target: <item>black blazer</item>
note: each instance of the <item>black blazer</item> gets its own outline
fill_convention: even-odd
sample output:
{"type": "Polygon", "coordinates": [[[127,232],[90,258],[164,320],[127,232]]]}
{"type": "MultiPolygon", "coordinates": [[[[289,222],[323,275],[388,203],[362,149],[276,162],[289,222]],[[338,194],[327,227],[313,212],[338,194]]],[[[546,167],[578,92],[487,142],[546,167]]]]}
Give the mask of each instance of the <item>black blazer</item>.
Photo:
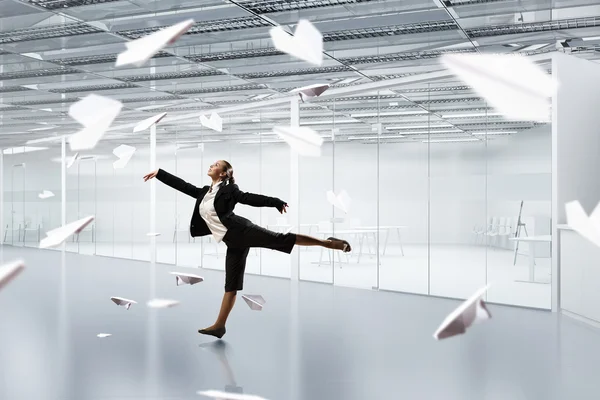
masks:
{"type": "MultiPolygon", "coordinates": [[[[257,207],[274,207],[281,211],[285,202],[277,198],[255,194],[242,192],[236,184],[228,184],[221,187],[215,196],[214,203],[215,210],[220,220],[227,229],[241,225],[245,226],[252,225],[252,221],[236,215],[232,212],[237,202],[257,207]]],[[[165,184],[196,199],[190,225],[190,233],[192,237],[197,237],[212,234],[206,223],[199,213],[199,207],[200,203],[210,187],[206,186],[199,188],[159,168],[156,178],[165,184]]]]}

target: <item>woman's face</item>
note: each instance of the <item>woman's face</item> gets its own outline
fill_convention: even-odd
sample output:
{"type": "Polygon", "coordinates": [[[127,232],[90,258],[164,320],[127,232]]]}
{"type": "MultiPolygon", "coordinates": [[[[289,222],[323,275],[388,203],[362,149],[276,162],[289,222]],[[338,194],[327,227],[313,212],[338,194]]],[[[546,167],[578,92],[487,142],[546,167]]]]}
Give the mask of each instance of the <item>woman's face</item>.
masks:
{"type": "Polygon", "coordinates": [[[214,179],[219,179],[226,174],[223,171],[224,164],[221,159],[213,163],[209,168],[207,175],[214,179]]]}

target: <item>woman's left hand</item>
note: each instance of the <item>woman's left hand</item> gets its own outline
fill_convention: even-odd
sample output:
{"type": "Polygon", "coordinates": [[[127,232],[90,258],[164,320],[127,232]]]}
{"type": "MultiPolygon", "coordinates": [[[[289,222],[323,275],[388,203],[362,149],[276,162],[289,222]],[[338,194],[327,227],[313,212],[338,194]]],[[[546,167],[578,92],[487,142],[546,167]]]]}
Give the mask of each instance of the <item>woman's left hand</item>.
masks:
{"type": "Polygon", "coordinates": [[[289,207],[287,203],[284,203],[284,204],[280,212],[281,214],[286,213],[287,213],[287,207],[289,207]]]}

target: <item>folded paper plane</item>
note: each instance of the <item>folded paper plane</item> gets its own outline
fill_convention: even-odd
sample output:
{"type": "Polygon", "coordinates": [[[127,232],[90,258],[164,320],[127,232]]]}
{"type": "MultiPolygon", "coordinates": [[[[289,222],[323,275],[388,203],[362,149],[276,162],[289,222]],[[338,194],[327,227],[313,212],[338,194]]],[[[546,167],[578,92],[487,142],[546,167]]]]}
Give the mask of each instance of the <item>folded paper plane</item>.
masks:
{"type": "Polygon", "coordinates": [[[208,118],[204,115],[200,116],[200,121],[202,125],[203,126],[216,131],[218,132],[222,132],[222,118],[215,112],[211,113],[211,114],[210,118],[208,118]]]}
{"type": "Polygon", "coordinates": [[[303,156],[312,157],[319,157],[321,154],[321,147],[323,143],[323,138],[310,128],[306,127],[288,127],[276,126],[272,130],[279,135],[283,140],[287,142],[289,146],[299,154],[303,156]]]}
{"type": "Polygon", "coordinates": [[[514,55],[490,54],[447,54],[442,56],[442,63],[451,71],[483,97],[499,112],[509,119],[529,121],[550,121],[550,112],[551,98],[555,85],[552,77],[526,57],[514,55]]]}
{"type": "Polygon", "coordinates": [[[262,296],[258,295],[241,295],[244,300],[252,310],[258,310],[258,311],[262,310],[263,306],[266,302],[262,296]]]}
{"type": "Polygon", "coordinates": [[[566,203],[565,207],[567,220],[567,224],[580,235],[582,236],[600,248],[600,202],[588,217],[588,216],[578,200],[566,203]]]}
{"type": "Polygon", "coordinates": [[[125,307],[127,311],[128,310],[129,310],[132,304],[137,304],[137,302],[133,300],[128,299],[119,297],[111,297],[111,299],[116,305],[125,307]]]}
{"type": "Polygon", "coordinates": [[[182,285],[187,285],[185,284],[193,285],[201,282],[204,280],[203,277],[194,274],[190,274],[178,272],[171,272],[171,274],[176,276],[176,284],[177,286],[182,285]]]}
{"type": "Polygon", "coordinates": [[[198,391],[197,394],[203,396],[210,397],[216,400],[268,400],[264,398],[254,395],[227,392],[215,390],[209,390],[207,391],[198,391]]]}
{"type": "Polygon", "coordinates": [[[104,338],[112,336],[112,334],[106,333],[101,333],[97,334],[97,337],[100,338],[104,338]]]}
{"type": "Polygon", "coordinates": [[[157,124],[167,115],[167,112],[163,112],[163,113],[155,115],[140,122],[134,127],[133,132],[135,133],[146,130],[147,129],[151,127],[152,125],[157,124]]]}
{"type": "Polygon", "coordinates": [[[295,57],[317,66],[321,66],[323,61],[323,40],[322,35],[314,25],[307,20],[301,19],[298,23],[294,36],[291,36],[283,30],[281,26],[271,28],[269,32],[274,45],[277,49],[295,57]]]}
{"type": "Polygon", "coordinates": [[[72,135],[69,139],[70,147],[72,151],[86,150],[94,148],[120,112],[122,107],[122,102],[94,94],[90,94],[69,108],[69,115],[74,119],[84,126],[84,129],[72,135]]]}
{"type": "Polygon", "coordinates": [[[165,47],[175,42],[194,25],[194,19],[189,19],[169,27],[168,27],[136,40],[126,43],[127,50],[118,55],[115,66],[118,67],[128,65],[133,65],[138,67],[142,66],[157,53],[165,47]]]}
{"type": "Polygon", "coordinates": [[[145,235],[151,237],[154,236],[160,236],[161,234],[162,233],[154,232],[150,232],[145,235]]]}
{"type": "Polygon", "coordinates": [[[329,84],[315,84],[313,85],[307,86],[299,88],[294,89],[289,93],[298,93],[303,103],[307,98],[318,97],[329,88],[329,84]]]}
{"type": "Polygon", "coordinates": [[[351,198],[344,189],[336,196],[334,192],[330,190],[326,193],[328,202],[345,213],[349,213],[351,204],[351,198]]]}
{"type": "Polygon", "coordinates": [[[151,308],[170,308],[178,305],[179,301],[167,299],[154,299],[147,302],[147,306],[151,308]]]}
{"type": "Polygon", "coordinates": [[[75,153],[75,155],[68,161],[67,165],[67,169],[71,167],[79,157],[79,153],[75,153]]]}
{"type": "Polygon", "coordinates": [[[124,168],[132,157],[136,150],[136,148],[128,145],[121,145],[114,149],[113,150],[113,154],[119,158],[118,160],[113,163],[113,168],[116,169],[124,168]]]}
{"type": "Polygon", "coordinates": [[[53,192],[47,190],[43,190],[42,193],[38,194],[38,197],[41,199],[46,199],[55,196],[53,192]]]}
{"type": "Polygon", "coordinates": [[[16,260],[0,266],[0,289],[6,285],[10,282],[24,270],[25,266],[24,262],[21,260],[16,260]]]}
{"type": "Polygon", "coordinates": [[[55,247],[63,243],[69,237],[74,234],[79,233],[90,223],[94,220],[94,216],[89,216],[50,231],[46,232],[47,237],[43,239],[40,243],[40,248],[46,248],[55,247]]]}
{"type": "Polygon", "coordinates": [[[491,315],[486,306],[482,298],[490,285],[480,289],[471,297],[462,303],[459,307],[446,317],[440,326],[434,334],[434,338],[438,340],[447,338],[465,333],[468,328],[472,325],[491,318],[491,315]]]}

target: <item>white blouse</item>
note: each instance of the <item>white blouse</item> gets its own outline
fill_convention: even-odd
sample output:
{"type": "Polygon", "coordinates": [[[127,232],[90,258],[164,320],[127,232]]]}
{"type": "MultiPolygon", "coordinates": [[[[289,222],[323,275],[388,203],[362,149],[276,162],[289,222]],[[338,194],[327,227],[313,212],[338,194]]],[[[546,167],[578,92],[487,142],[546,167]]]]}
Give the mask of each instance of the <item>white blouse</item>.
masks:
{"type": "Polygon", "coordinates": [[[221,242],[227,231],[227,229],[220,220],[214,207],[214,200],[219,189],[221,188],[223,181],[220,181],[217,185],[213,186],[212,191],[207,192],[204,197],[199,206],[199,211],[200,215],[206,223],[217,243],[221,242]]]}

